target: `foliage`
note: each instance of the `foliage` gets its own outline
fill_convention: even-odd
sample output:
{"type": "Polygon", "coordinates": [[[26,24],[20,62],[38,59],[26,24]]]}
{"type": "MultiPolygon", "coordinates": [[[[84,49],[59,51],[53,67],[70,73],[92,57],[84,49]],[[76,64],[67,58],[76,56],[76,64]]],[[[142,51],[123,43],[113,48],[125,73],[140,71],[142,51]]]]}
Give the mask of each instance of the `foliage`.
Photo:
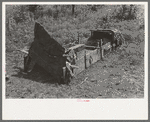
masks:
{"type": "Polygon", "coordinates": [[[139,6],[135,5],[74,5],[20,5],[7,5],[6,8],[6,29],[7,41],[10,42],[17,42],[13,44],[17,45],[15,46],[23,45],[20,48],[25,44],[25,45],[29,42],[33,41],[33,37],[34,21],[37,21],[41,23],[48,31],[52,37],[56,39],[60,44],[67,44],[71,42],[77,41],[79,38],[81,43],[85,43],[85,42],[90,35],[90,31],[89,30],[94,28],[105,29],[113,29],[115,28],[120,30],[123,34],[126,41],[130,42],[134,41],[138,41],[139,42],[144,41],[144,27],[143,14],[141,13],[141,9],[139,6]],[[10,20],[11,18],[13,21],[12,23],[10,20]],[[74,11],[74,14],[71,12],[74,11]]]}

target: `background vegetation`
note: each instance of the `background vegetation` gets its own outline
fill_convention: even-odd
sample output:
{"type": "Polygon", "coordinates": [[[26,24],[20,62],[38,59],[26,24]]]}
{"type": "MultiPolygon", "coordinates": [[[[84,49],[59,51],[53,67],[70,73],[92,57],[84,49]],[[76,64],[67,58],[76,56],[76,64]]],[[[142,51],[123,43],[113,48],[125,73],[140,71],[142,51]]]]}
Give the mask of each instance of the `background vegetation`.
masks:
{"type": "MultiPolygon", "coordinates": [[[[78,36],[82,43],[84,43],[90,35],[90,29],[98,29],[96,28],[105,29],[113,29],[115,28],[120,30],[124,35],[126,41],[136,42],[137,43],[144,40],[144,10],[143,6],[137,5],[12,5],[6,5],[6,32],[7,42],[6,46],[13,42],[15,46],[22,48],[25,45],[27,45],[33,41],[34,35],[33,31],[34,29],[34,22],[37,21],[41,23],[48,31],[52,37],[56,39],[60,44],[67,44],[78,40],[78,36]]],[[[7,48],[7,52],[11,47],[7,48]]]]}

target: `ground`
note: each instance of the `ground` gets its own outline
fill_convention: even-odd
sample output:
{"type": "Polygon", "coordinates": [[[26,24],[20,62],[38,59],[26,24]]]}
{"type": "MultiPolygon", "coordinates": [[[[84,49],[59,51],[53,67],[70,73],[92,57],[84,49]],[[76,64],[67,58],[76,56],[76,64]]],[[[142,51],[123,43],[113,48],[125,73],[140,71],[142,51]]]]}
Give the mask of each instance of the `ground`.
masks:
{"type": "Polygon", "coordinates": [[[22,74],[23,68],[23,54],[17,51],[6,53],[6,71],[9,76],[9,80],[6,81],[6,98],[144,98],[144,61],[143,57],[137,57],[130,55],[126,53],[122,54],[124,52],[118,48],[116,51],[112,52],[96,63],[92,65],[87,69],[76,76],[78,77],[73,79],[68,85],[64,84],[60,85],[56,84],[52,76],[45,71],[39,67],[35,69],[29,74],[22,74]]]}

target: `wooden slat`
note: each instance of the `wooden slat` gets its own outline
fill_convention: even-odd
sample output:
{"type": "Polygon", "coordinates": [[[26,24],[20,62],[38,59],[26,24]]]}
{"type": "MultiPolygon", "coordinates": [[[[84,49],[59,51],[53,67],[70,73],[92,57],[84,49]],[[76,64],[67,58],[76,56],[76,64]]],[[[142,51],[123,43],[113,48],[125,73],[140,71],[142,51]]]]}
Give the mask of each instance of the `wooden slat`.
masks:
{"type": "Polygon", "coordinates": [[[85,70],[84,56],[83,55],[80,59],[76,60],[76,64],[75,65],[79,67],[78,69],[74,69],[74,74],[76,75],[83,71],[84,70],[85,70]]]}
{"type": "Polygon", "coordinates": [[[84,57],[85,59],[84,55],[84,51],[83,51],[79,53],[83,55],[77,55],[81,57],[78,57],[78,60],[76,60],[76,64],[74,64],[80,68],[78,69],[74,69],[74,74],[76,75],[83,71],[83,69],[84,71],[87,66],[87,68],[92,64],[93,64],[99,60],[100,60],[100,50],[98,49],[94,49],[96,50],[86,50],[86,62],[84,60],[85,60],[84,57]],[[85,63],[86,63],[86,67],[85,68],[85,63]],[[90,61],[91,58],[91,63],[90,61]]]}
{"type": "Polygon", "coordinates": [[[89,48],[87,47],[92,48],[99,49],[100,47],[93,46],[89,46],[85,45],[85,47],[89,48]]]}
{"type": "Polygon", "coordinates": [[[85,45],[83,44],[78,44],[74,46],[69,48],[70,49],[72,49],[73,50],[81,47],[85,45]]]}

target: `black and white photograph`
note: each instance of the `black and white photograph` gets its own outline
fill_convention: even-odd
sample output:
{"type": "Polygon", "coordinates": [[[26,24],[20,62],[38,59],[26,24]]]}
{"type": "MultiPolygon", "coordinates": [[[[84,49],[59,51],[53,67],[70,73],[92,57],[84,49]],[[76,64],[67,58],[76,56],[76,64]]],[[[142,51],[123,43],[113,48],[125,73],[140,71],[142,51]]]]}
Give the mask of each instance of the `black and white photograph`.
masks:
{"type": "Polygon", "coordinates": [[[147,3],[145,2],[137,3],[139,2],[109,2],[77,3],[66,2],[50,3],[26,2],[28,3],[10,3],[4,2],[3,7],[3,35],[6,37],[3,37],[3,55],[4,59],[2,67],[3,79],[3,99],[8,100],[47,100],[51,101],[56,100],[60,102],[59,100],[76,100],[77,103],[87,104],[93,101],[110,100],[114,101],[117,100],[143,100],[147,99],[148,81],[147,76],[148,70],[148,44],[147,31],[148,26],[147,3]]]}

